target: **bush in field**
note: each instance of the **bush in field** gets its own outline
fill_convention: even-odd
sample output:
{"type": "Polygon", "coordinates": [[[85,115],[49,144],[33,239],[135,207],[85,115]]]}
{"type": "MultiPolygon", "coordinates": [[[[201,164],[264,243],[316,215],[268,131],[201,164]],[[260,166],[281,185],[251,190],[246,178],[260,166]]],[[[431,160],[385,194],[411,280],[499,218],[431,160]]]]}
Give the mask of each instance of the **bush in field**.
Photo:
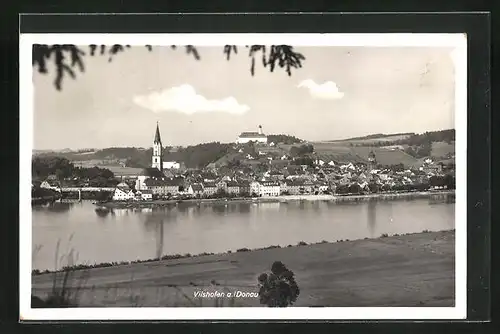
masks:
{"type": "Polygon", "coordinates": [[[271,269],[271,273],[262,273],[258,278],[260,303],[268,306],[269,307],[284,307],[291,306],[296,301],[298,296],[299,296],[300,290],[294,278],[294,273],[290,270],[280,261],[273,262],[271,269]]]}

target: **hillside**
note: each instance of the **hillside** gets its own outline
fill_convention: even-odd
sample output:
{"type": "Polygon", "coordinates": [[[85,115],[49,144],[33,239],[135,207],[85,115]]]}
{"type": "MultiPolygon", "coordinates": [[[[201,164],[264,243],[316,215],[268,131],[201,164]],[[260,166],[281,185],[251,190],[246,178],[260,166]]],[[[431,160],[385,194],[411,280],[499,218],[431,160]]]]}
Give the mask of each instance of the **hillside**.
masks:
{"type": "Polygon", "coordinates": [[[416,134],[414,133],[398,133],[396,134],[375,134],[358,137],[349,138],[347,139],[327,141],[327,142],[334,143],[336,142],[343,143],[371,143],[379,141],[393,141],[402,140],[410,137],[416,134]]]}
{"type": "Polygon", "coordinates": [[[413,167],[418,161],[417,159],[400,150],[394,150],[385,148],[362,146],[358,147],[340,146],[335,144],[321,143],[315,143],[314,146],[316,156],[320,159],[326,162],[333,160],[334,162],[345,163],[353,162],[354,163],[368,163],[368,155],[372,150],[376,155],[377,163],[388,166],[402,163],[406,167],[413,167]]]}
{"type": "MultiPolygon", "coordinates": [[[[455,130],[450,130],[433,131],[420,134],[410,133],[382,134],[376,134],[340,140],[313,142],[307,142],[293,136],[281,134],[268,136],[269,142],[273,142],[275,146],[236,145],[232,143],[225,143],[213,142],[177,148],[165,147],[163,161],[178,161],[188,168],[202,168],[208,166],[223,166],[239,160],[243,160],[248,153],[257,158],[260,151],[262,158],[267,157],[278,159],[284,155],[294,155],[298,147],[308,144],[313,145],[315,154],[320,159],[324,161],[334,161],[342,163],[355,162],[367,162],[368,154],[373,150],[380,165],[393,165],[401,163],[408,167],[418,165],[423,158],[431,156],[440,160],[447,159],[452,159],[455,152],[455,130]]],[[[97,150],[88,149],[77,151],[62,151],[52,152],[48,151],[34,152],[35,156],[52,156],[65,158],[81,166],[98,166],[112,170],[117,175],[129,173],[132,168],[145,168],[151,165],[152,148],[118,147],[97,150]]]]}
{"type": "Polygon", "coordinates": [[[434,157],[445,157],[448,155],[454,155],[455,153],[455,143],[437,142],[433,142],[432,145],[431,152],[431,156],[434,157]]]}

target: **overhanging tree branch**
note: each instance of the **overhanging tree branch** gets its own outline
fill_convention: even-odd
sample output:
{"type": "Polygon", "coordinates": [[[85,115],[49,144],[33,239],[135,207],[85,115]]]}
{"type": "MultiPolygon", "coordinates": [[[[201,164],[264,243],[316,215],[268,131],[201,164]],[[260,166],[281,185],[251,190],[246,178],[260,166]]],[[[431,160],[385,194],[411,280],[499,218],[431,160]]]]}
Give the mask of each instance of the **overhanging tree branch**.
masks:
{"type": "MultiPolygon", "coordinates": [[[[56,76],[54,82],[55,87],[58,91],[62,90],[62,81],[66,73],[74,79],[76,78],[75,67],[82,73],[85,71],[84,58],[87,54],[83,49],[74,45],[47,45],[33,44],[32,65],[37,68],[39,73],[48,74],[47,63],[52,57],[56,67],[56,76]]],[[[256,56],[260,53],[263,67],[268,68],[270,72],[274,72],[277,64],[280,68],[284,68],[288,75],[291,76],[292,68],[298,69],[302,67],[302,61],[306,59],[302,54],[294,51],[292,46],[280,45],[266,46],[260,45],[247,46],[251,60],[250,72],[254,77],[255,71],[256,56]]],[[[93,44],[89,46],[89,55],[94,56],[98,55],[103,56],[108,56],[108,61],[111,62],[114,56],[130,48],[130,45],[123,45],[117,44],[110,46],[93,44]]],[[[238,54],[238,47],[234,45],[225,45],[223,51],[228,62],[232,54],[238,54]]],[[[191,55],[197,60],[201,59],[200,54],[195,46],[191,45],[184,46],[186,54],[191,55]]],[[[152,52],[152,45],[144,45],[148,50],[152,52]]],[[[176,50],[178,46],[172,45],[171,49],[176,50]]]]}

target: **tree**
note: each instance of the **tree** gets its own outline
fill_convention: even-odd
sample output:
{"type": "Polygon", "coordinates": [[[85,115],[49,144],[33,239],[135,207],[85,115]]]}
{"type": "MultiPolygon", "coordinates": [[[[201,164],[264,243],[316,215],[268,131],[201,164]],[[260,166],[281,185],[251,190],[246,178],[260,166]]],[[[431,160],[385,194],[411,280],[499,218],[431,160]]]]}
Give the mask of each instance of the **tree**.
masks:
{"type": "Polygon", "coordinates": [[[371,193],[378,193],[380,188],[378,184],[374,182],[372,182],[368,184],[369,189],[371,193]]]}
{"type": "Polygon", "coordinates": [[[391,170],[396,171],[394,172],[404,171],[405,167],[403,163],[399,163],[399,164],[392,165],[390,166],[391,170]]]}
{"type": "Polygon", "coordinates": [[[296,144],[298,144],[302,142],[302,140],[294,136],[293,136],[282,134],[271,135],[273,134],[267,136],[268,140],[269,143],[273,142],[271,143],[279,144],[279,143],[287,145],[296,144]]]}
{"type": "Polygon", "coordinates": [[[362,192],[362,189],[359,184],[355,183],[354,183],[349,186],[349,193],[356,194],[358,194],[362,192]]]}
{"type": "Polygon", "coordinates": [[[443,184],[449,189],[455,189],[456,185],[455,177],[449,174],[448,174],[444,176],[443,180],[443,184]]]}
{"type": "MultiPolygon", "coordinates": [[[[85,66],[84,59],[87,55],[94,56],[98,54],[102,56],[107,56],[110,63],[116,55],[130,48],[130,45],[122,45],[116,44],[111,46],[91,44],[87,53],[82,48],[75,45],[50,45],[34,44],[32,51],[32,66],[38,68],[38,72],[44,74],[48,74],[47,62],[52,56],[56,67],[56,74],[54,84],[56,89],[60,91],[62,88],[62,81],[65,75],[68,75],[75,80],[76,77],[75,66],[82,74],[85,70],[85,66]]],[[[270,46],[258,45],[247,46],[248,54],[251,59],[250,72],[253,77],[255,73],[255,65],[257,57],[260,53],[260,59],[264,68],[268,68],[271,73],[277,66],[284,69],[290,77],[292,68],[298,69],[302,67],[302,61],[306,59],[301,53],[295,52],[292,46],[282,45],[274,45],[270,46]]],[[[222,51],[228,61],[233,54],[237,54],[240,47],[233,45],[226,45],[222,51]]],[[[191,45],[183,46],[187,54],[193,55],[196,60],[200,60],[201,56],[197,48],[191,45]]],[[[144,46],[150,51],[154,48],[150,45],[144,46]]],[[[171,49],[177,49],[177,46],[172,44],[171,49]]]]}
{"type": "Polygon", "coordinates": [[[259,290],[260,303],[268,306],[269,307],[286,307],[292,305],[297,299],[300,293],[300,290],[295,280],[293,271],[289,270],[280,260],[273,263],[271,269],[271,273],[264,273],[259,276],[258,279],[260,289],[259,290]]]}
{"type": "Polygon", "coordinates": [[[305,155],[310,154],[314,152],[314,146],[310,144],[303,144],[305,145],[296,146],[292,146],[290,149],[290,155],[296,157],[305,155]]]}
{"type": "Polygon", "coordinates": [[[349,186],[347,185],[339,185],[336,189],[336,193],[339,194],[345,194],[349,193],[349,186]]]}

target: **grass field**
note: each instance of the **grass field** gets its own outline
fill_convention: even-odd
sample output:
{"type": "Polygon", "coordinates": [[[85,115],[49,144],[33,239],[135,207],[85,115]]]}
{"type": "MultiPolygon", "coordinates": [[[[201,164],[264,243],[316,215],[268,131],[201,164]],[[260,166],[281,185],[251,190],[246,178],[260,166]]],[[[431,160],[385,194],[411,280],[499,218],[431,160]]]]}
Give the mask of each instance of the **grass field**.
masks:
{"type": "Polygon", "coordinates": [[[351,143],[354,144],[366,144],[383,141],[384,142],[390,142],[405,139],[411,136],[410,134],[402,134],[400,135],[392,135],[373,138],[365,139],[356,139],[338,140],[328,141],[328,143],[332,143],[347,144],[351,143]]]}
{"type": "Polygon", "coordinates": [[[453,142],[449,144],[445,142],[434,142],[433,141],[432,146],[431,156],[436,157],[442,157],[448,154],[454,154],[455,152],[455,143],[453,142]]]}
{"type": "Polygon", "coordinates": [[[393,150],[384,148],[362,147],[353,147],[352,150],[357,155],[365,159],[368,159],[369,152],[373,151],[376,157],[377,162],[383,165],[395,165],[401,163],[407,167],[414,166],[418,161],[417,159],[411,156],[400,150],[393,150]]]}
{"type": "Polygon", "coordinates": [[[88,151],[90,152],[86,152],[74,153],[75,156],[84,156],[92,154],[94,154],[97,152],[95,151],[88,151]]]}
{"type": "Polygon", "coordinates": [[[390,149],[379,147],[350,147],[345,144],[342,146],[340,142],[334,143],[319,142],[321,143],[313,143],[315,151],[320,159],[326,162],[332,160],[343,163],[348,162],[366,162],[371,151],[374,152],[378,163],[385,165],[393,165],[402,163],[407,167],[411,167],[418,163],[418,160],[402,151],[397,149],[390,149]]]}
{"type": "MultiPolygon", "coordinates": [[[[205,289],[209,291],[227,289],[233,291],[258,292],[257,278],[260,273],[267,271],[274,261],[280,260],[295,273],[301,291],[295,306],[369,307],[455,306],[455,231],[422,233],[402,236],[385,236],[375,239],[335,242],[215,255],[93,269],[86,271],[88,279],[81,284],[79,306],[110,307],[137,306],[148,307],[197,306],[214,307],[214,299],[194,299],[194,291],[205,289]],[[214,287],[214,282],[221,285],[214,287]]],[[[53,286],[54,274],[43,274],[32,277],[32,294],[44,298],[49,294],[53,286]]],[[[260,307],[259,298],[239,298],[233,306],[260,307]]],[[[78,286],[78,279],[82,272],[69,279],[67,284],[70,288],[78,286]]]]}

